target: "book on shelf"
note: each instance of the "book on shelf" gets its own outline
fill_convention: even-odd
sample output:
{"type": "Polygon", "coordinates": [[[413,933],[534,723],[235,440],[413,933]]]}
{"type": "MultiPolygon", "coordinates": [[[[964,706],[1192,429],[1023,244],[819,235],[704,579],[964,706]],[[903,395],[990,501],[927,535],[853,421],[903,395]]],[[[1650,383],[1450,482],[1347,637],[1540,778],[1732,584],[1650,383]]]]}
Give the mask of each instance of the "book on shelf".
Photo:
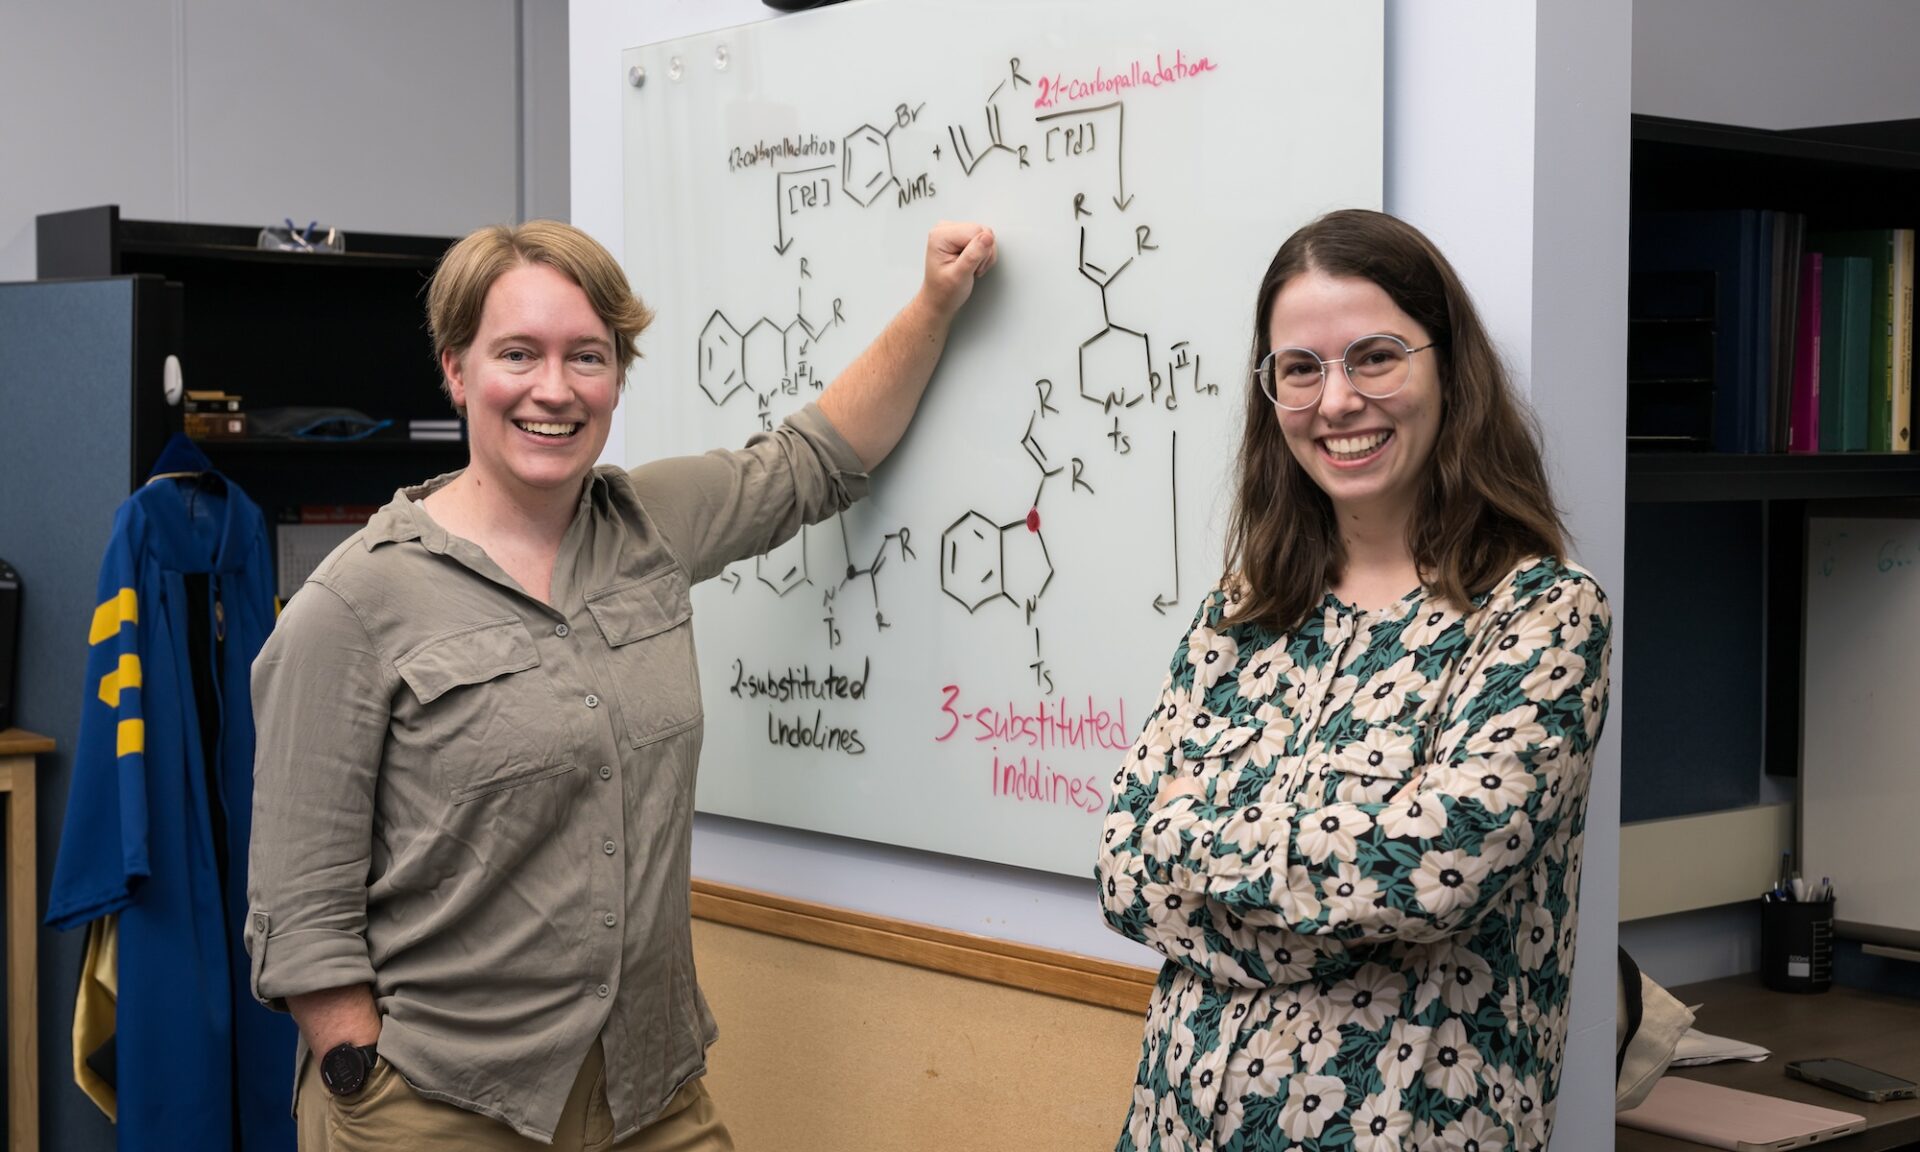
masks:
{"type": "Polygon", "coordinates": [[[1800,330],[1798,320],[1806,223],[1804,214],[1770,211],[1774,229],[1772,283],[1766,327],[1770,368],[1767,378],[1770,417],[1768,451],[1779,453],[1791,451],[1792,395],[1800,330]]]}
{"type": "Polygon", "coordinates": [[[1820,449],[1820,382],[1823,258],[1820,252],[1807,252],[1802,255],[1795,314],[1796,334],[1793,349],[1789,451],[1812,454],[1820,449]]]}
{"type": "Polygon", "coordinates": [[[1911,451],[1913,395],[1912,362],[1915,231],[1909,228],[1895,229],[1895,244],[1889,302],[1892,309],[1890,357],[1893,393],[1891,443],[1891,451],[1911,451]]]}
{"type": "Polygon", "coordinates": [[[1869,257],[1824,255],[1823,281],[1819,447],[1821,452],[1868,451],[1870,440],[1869,420],[1871,404],[1872,348],[1884,342],[1873,338],[1873,262],[1869,257]]]}
{"type": "Polygon", "coordinates": [[[1816,232],[1808,239],[1811,246],[1828,257],[1865,258],[1871,275],[1868,361],[1867,370],[1867,418],[1865,450],[1876,452],[1906,450],[1906,444],[1896,448],[1893,433],[1898,421],[1895,416],[1896,395],[1894,365],[1894,262],[1899,243],[1895,228],[1816,232]]]}

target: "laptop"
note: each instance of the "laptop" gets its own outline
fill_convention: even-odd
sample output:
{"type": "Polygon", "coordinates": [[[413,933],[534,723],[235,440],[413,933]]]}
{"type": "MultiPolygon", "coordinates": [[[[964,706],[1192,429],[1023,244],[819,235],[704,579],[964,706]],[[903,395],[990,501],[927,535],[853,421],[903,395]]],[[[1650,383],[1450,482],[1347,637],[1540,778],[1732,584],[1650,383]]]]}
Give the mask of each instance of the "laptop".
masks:
{"type": "Polygon", "coordinates": [[[1735,1152],[1772,1152],[1803,1147],[1865,1129],[1864,1116],[1743,1091],[1678,1076],[1667,1076],[1660,1079],[1640,1106],[1615,1114],[1618,1123],[1735,1152]]]}

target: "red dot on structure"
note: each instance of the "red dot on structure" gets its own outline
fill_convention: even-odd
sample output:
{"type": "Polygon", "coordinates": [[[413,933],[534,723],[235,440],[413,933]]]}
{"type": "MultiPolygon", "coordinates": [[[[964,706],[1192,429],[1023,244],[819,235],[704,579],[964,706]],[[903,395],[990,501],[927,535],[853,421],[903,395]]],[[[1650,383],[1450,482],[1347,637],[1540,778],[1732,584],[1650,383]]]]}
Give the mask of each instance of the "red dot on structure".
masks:
{"type": "Polygon", "coordinates": [[[1029,531],[1036,533],[1040,530],[1040,517],[1037,508],[1030,509],[1026,519],[1026,525],[1029,531]]]}

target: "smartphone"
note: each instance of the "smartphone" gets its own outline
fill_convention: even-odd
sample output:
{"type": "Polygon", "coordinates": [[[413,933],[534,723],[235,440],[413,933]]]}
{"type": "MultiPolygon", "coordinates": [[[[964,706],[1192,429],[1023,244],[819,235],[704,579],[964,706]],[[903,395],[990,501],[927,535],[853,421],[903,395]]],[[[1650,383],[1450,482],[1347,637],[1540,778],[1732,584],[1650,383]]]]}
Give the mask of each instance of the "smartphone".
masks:
{"type": "Polygon", "coordinates": [[[1822,1058],[1788,1062],[1785,1066],[1787,1076],[1836,1091],[1851,1097],[1875,1103],[1920,1097],[1920,1087],[1913,1082],[1841,1059],[1822,1058]]]}

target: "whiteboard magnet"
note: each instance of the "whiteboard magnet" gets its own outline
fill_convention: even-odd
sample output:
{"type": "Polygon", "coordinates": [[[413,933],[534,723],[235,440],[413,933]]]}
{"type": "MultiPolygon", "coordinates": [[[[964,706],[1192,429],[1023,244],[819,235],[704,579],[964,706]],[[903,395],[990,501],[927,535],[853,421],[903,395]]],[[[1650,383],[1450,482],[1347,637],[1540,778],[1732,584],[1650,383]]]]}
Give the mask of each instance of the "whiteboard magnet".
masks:
{"type": "Polygon", "coordinates": [[[627,77],[630,85],[637,88],[643,86],[646,76],[644,67],[635,64],[628,69],[627,77]]]}
{"type": "Polygon", "coordinates": [[[714,67],[716,71],[725,71],[729,63],[729,55],[727,47],[723,44],[716,46],[714,54],[714,67]]]}
{"type": "Polygon", "coordinates": [[[668,69],[669,79],[677,82],[682,78],[684,67],[682,59],[677,56],[670,58],[668,69]]]}
{"type": "Polygon", "coordinates": [[[184,394],[184,382],[182,365],[176,355],[170,354],[165,358],[163,366],[163,393],[166,403],[170,406],[179,406],[184,394]]]}

